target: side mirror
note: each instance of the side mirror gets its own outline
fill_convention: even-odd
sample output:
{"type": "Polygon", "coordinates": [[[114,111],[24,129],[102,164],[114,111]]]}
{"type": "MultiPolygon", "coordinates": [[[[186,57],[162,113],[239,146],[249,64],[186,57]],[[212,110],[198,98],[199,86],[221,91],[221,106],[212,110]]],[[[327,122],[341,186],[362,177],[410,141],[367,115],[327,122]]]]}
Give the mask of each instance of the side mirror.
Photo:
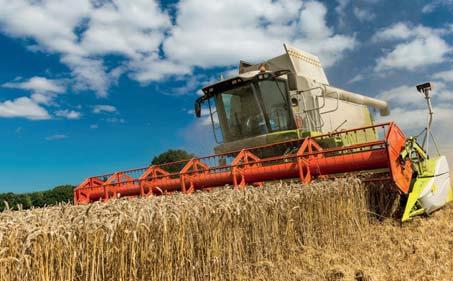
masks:
{"type": "Polygon", "coordinates": [[[198,99],[195,103],[195,109],[194,107],[196,117],[198,118],[201,117],[201,101],[198,101],[198,99]]]}

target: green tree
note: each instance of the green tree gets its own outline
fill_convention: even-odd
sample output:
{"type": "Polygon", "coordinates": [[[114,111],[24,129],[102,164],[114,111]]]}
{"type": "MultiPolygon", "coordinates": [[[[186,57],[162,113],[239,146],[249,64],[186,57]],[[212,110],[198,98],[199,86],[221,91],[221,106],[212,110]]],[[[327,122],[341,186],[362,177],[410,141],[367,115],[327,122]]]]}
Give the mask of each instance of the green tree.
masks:
{"type": "Polygon", "coordinates": [[[73,200],[73,192],[74,186],[69,185],[66,185],[62,186],[58,186],[51,190],[47,191],[44,192],[44,196],[46,205],[54,205],[60,203],[60,202],[65,203],[72,202],[73,200]]]}
{"type": "Polygon", "coordinates": [[[45,201],[44,194],[43,192],[35,192],[30,194],[32,201],[32,206],[39,207],[41,207],[45,205],[45,201]]]}
{"type": "MultiPolygon", "coordinates": [[[[152,165],[160,165],[179,161],[183,160],[187,160],[192,158],[196,156],[184,150],[178,149],[174,150],[170,149],[154,157],[151,162],[152,165]]],[[[183,162],[181,163],[173,164],[171,165],[165,166],[162,168],[169,172],[177,172],[181,170],[184,166],[187,163],[183,162]]]]}
{"type": "Polygon", "coordinates": [[[23,209],[28,209],[32,207],[41,207],[46,206],[55,205],[59,203],[72,203],[73,199],[73,189],[76,187],[69,185],[65,185],[59,186],[47,191],[38,192],[34,192],[22,194],[6,193],[0,194],[0,211],[3,211],[6,207],[6,201],[10,209],[17,210],[19,205],[21,205],[23,209]]]}

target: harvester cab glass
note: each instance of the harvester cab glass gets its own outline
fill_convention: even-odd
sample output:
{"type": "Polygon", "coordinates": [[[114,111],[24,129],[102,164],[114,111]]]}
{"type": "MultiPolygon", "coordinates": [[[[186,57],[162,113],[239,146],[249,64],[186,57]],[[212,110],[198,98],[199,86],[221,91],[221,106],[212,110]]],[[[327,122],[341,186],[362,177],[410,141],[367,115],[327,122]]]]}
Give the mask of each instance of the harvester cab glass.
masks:
{"type": "Polygon", "coordinates": [[[288,93],[285,80],[277,79],[254,79],[239,86],[232,87],[213,96],[224,141],[231,141],[294,128],[294,123],[291,116],[288,93]]]}

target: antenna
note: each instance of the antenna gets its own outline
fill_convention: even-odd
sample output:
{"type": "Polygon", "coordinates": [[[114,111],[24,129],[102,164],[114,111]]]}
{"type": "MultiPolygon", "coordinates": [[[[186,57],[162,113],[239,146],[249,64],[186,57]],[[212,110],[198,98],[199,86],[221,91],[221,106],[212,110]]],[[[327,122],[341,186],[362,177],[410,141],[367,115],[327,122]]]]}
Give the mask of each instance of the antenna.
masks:
{"type": "Polygon", "coordinates": [[[421,84],[416,86],[417,90],[425,96],[425,99],[427,103],[428,111],[428,118],[427,127],[425,128],[426,132],[423,143],[423,148],[426,152],[427,155],[429,155],[429,138],[431,135],[431,128],[433,117],[433,112],[430,93],[433,88],[433,86],[431,82],[426,82],[428,83],[421,84]]]}

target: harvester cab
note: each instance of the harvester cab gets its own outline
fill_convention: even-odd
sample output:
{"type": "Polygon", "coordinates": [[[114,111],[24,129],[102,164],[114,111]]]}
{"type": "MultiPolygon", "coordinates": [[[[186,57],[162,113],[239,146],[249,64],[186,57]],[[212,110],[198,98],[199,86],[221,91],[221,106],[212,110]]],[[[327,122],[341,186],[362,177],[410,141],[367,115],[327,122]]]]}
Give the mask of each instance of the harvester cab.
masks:
{"type": "Polygon", "coordinates": [[[195,116],[207,115],[202,111],[207,109],[218,145],[214,149],[217,154],[173,163],[151,166],[88,178],[74,190],[74,203],[83,204],[111,198],[162,195],[177,192],[189,194],[195,191],[228,186],[244,188],[248,185],[261,185],[265,182],[297,179],[304,185],[313,180],[348,174],[362,176],[368,181],[387,183],[403,198],[404,208],[403,221],[422,213],[429,214],[453,200],[453,191],[450,184],[449,169],[445,156],[430,157],[428,151],[432,114],[430,96],[431,84],[424,84],[417,87],[427,101],[430,117],[421,146],[415,137],[406,137],[402,130],[393,122],[374,124],[370,110],[377,109],[382,117],[391,114],[387,102],[348,91],[331,86],[317,57],[284,44],[285,54],[257,64],[252,64],[241,61],[238,75],[225,79],[203,88],[203,95],[195,101],[195,116]]]}
{"type": "Polygon", "coordinates": [[[389,107],[386,102],[330,86],[319,59],[315,56],[284,44],[286,54],[279,56],[258,64],[252,64],[241,61],[238,75],[218,82],[203,88],[204,95],[195,102],[195,111],[199,117],[203,103],[207,104],[212,123],[215,138],[219,145],[215,149],[215,153],[223,153],[259,145],[265,145],[278,142],[342,130],[373,125],[373,119],[368,107],[378,109],[383,117],[389,114],[389,107]]]}

